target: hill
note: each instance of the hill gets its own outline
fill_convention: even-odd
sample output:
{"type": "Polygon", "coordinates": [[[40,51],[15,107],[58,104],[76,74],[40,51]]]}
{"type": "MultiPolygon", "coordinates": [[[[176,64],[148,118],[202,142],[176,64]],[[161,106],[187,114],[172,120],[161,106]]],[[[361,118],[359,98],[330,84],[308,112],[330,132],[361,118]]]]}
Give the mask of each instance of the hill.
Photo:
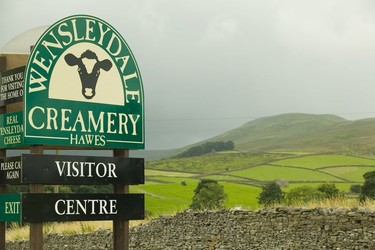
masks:
{"type": "Polygon", "coordinates": [[[252,152],[279,151],[300,151],[316,153],[335,152],[351,153],[365,155],[373,155],[375,152],[375,119],[366,119],[354,121],[350,121],[335,115],[292,114],[284,114],[275,116],[262,118],[251,121],[238,128],[212,138],[207,141],[225,141],[230,140],[234,142],[237,150],[252,152]]]}
{"type": "Polygon", "coordinates": [[[340,153],[360,155],[375,155],[375,118],[365,119],[350,121],[338,116],[326,114],[322,115],[295,113],[290,114],[283,114],[275,116],[261,118],[248,122],[242,126],[201,142],[178,149],[163,151],[134,151],[132,157],[144,157],[148,160],[153,160],[172,157],[185,151],[194,146],[201,145],[207,142],[226,141],[233,141],[235,145],[235,149],[240,151],[253,153],[266,152],[293,152],[318,153],[340,153]]]}
{"type": "MultiPolygon", "coordinates": [[[[225,204],[226,207],[240,206],[248,208],[258,208],[257,197],[261,191],[261,186],[268,182],[277,180],[283,183],[283,191],[287,192],[292,188],[305,185],[315,187],[325,183],[334,183],[342,192],[349,193],[351,185],[359,185],[363,183],[363,174],[370,171],[375,171],[375,158],[368,155],[374,155],[375,149],[375,119],[366,119],[355,121],[350,121],[340,117],[332,115],[286,114],[262,118],[249,122],[238,128],[195,145],[203,144],[208,141],[233,141],[236,146],[235,150],[205,154],[200,156],[146,161],[146,185],[132,187],[133,192],[141,192],[146,194],[146,208],[151,216],[163,213],[172,213],[186,209],[189,205],[198,182],[202,179],[211,179],[219,181],[223,185],[228,198],[225,204]]],[[[174,151],[175,155],[188,147],[174,151]]]]}

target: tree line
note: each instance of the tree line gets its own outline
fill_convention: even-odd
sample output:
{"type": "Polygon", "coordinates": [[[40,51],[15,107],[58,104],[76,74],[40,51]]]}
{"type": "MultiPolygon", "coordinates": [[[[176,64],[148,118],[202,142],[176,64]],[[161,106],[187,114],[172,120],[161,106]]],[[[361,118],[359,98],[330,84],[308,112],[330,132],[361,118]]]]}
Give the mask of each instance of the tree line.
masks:
{"type": "MultiPolygon", "coordinates": [[[[262,186],[262,190],[258,197],[258,203],[267,206],[271,206],[276,204],[280,204],[293,205],[300,203],[305,203],[311,201],[317,201],[325,199],[341,198],[345,198],[345,194],[339,191],[336,187],[334,183],[326,183],[322,184],[317,187],[304,186],[300,186],[293,188],[288,192],[286,193],[282,191],[280,185],[275,181],[262,186]]],[[[365,181],[364,181],[363,185],[355,184],[350,187],[350,193],[357,194],[360,202],[364,202],[367,200],[375,200],[375,171],[371,171],[364,174],[363,176],[365,181]]]]}
{"type": "Polygon", "coordinates": [[[188,157],[198,156],[210,153],[224,151],[228,151],[232,150],[236,147],[235,146],[234,142],[229,140],[230,141],[224,141],[208,142],[192,147],[181,153],[175,156],[175,158],[179,158],[188,157]]]}

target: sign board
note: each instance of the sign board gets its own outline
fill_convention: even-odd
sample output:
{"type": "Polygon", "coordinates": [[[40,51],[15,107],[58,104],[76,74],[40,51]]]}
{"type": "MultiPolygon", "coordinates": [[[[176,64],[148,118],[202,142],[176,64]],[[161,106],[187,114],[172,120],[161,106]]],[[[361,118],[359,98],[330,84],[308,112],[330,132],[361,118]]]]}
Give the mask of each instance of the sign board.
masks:
{"type": "Polygon", "coordinates": [[[144,97],[141,76],[135,59],[129,47],[123,38],[111,25],[96,17],[84,15],[78,15],[65,18],[57,22],[47,29],[37,42],[29,58],[25,71],[24,98],[24,140],[26,144],[60,145],[107,148],[144,149],[144,97]]]}
{"type": "Polygon", "coordinates": [[[125,184],[129,185],[140,184],[144,184],[144,159],[140,158],[101,157],[85,156],[73,156],[51,155],[36,155],[26,154],[21,156],[22,160],[22,184],[77,184],[81,185],[100,184],[125,184]]]}
{"type": "Polygon", "coordinates": [[[32,222],[36,223],[41,222],[66,221],[79,221],[102,220],[133,220],[144,219],[144,194],[49,194],[27,193],[22,194],[22,222],[32,222]]]}
{"type": "Polygon", "coordinates": [[[22,141],[23,137],[23,113],[21,112],[14,112],[12,113],[1,114],[0,117],[0,148],[12,148],[19,147],[23,145],[22,141]]]}
{"type": "Polygon", "coordinates": [[[5,184],[13,184],[18,185],[16,184],[21,184],[21,158],[19,157],[7,157],[9,158],[2,159],[0,163],[0,183],[5,184]]]}
{"type": "Polygon", "coordinates": [[[20,213],[21,205],[20,206],[21,200],[21,195],[18,193],[14,194],[0,194],[0,221],[3,222],[20,222],[21,217],[20,213]]]}
{"type": "Polygon", "coordinates": [[[22,154],[22,156],[5,158],[0,160],[0,183],[7,184],[45,184],[54,185],[63,184],[68,185],[72,184],[85,185],[112,184],[120,184],[131,185],[144,184],[144,158],[138,158],[103,157],[83,156],[44,155],[43,155],[22,154]]]}
{"type": "Polygon", "coordinates": [[[25,66],[23,66],[8,71],[2,72],[0,75],[0,79],[1,83],[0,86],[0,106],[4,106],[4,105],[18,102],[22,102],[23,98],[24,78],[24,74],[25,66]]]}

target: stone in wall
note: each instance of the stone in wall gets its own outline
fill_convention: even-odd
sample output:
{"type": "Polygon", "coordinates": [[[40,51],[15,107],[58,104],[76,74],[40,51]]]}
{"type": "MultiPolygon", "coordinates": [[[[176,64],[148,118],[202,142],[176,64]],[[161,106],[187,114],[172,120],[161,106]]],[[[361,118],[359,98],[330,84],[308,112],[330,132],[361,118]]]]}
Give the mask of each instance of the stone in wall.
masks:
{"type": "MultiPolygon", "coordinates": [[[[313,209],[298,208],[271,208],[255,211],[250,211],[238,209],[214,211],[205,211],[197,212],[190,210],[171,216],[162,216],[149,222],[131,229],[130,234],[130,250],[147,250],[190,249],[194,250],[205,249],[234,249],[238,250],[245,249],[324,249],[375,249],[375,213],[367,209],[320,208],[313,209]]],[[[45,236],[44,250],[56,249],[112,249],[112,233],[106,230],[101,230],[91,234],[68,235],[50,234],[45,236]]],[[[28,249],[28,242],[7,242],[7,249],[28,249]]]]}

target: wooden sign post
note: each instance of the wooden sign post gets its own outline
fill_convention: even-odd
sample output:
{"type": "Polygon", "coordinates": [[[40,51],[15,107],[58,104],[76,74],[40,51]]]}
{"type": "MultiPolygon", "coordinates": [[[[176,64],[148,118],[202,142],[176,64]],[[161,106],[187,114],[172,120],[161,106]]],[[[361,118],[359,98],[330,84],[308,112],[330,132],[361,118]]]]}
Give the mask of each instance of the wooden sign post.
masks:
{"type": "MultiPolygon", "coordinates": [[[[35,223],[30,223],[30,240],[29,238],[30,244],[30,249],[35,250],[39,249],[43,249],[43,223],[41,222],[33,222],[35,223]]],[[[31,184],[30,187],[30,193],[43,193],[43,184],[31,184]]],[[[29,151],[33,154],[39,155],[43,154],[43,146],[32,146],[29,151]]]]}
{"type": "MultiPolygon", "coordinates": [[[[5,234],[6,226],[5,222],[0,222],[0,249],[5,249],[5,234]]],[[[0,74],[6,70],[6,57],[2,56],[0,56],[0,74]]],[[[4,183],[0,183],[0,195],[5,193],[6,191],[6,186],[4,183]]],[[[5,158],[6,156],[6,150],[4,149],[0,149],[0,157],[5,158]]],[[[5,106],[1,106],[0,109],[0,115],[6,113],[6,108],[5,106]]]]}
{"type": "MultiPolygon", "coordinates": [[[[114,234],[113,243],[113,249],[116,250],[128,250],[129,248],[129,221],[127,220],[114,220],[113,223],[113,236],[114,234]]],[[[114,184],[114,193],[119,194],[125,194],[129,193],[129,185],[119,184],[114,184]]],[[[129,156],[129,150],[122,150],[118,149],[113,151],[113,155],[116,157],[121,157],[128,158],[129,156]]]]}

